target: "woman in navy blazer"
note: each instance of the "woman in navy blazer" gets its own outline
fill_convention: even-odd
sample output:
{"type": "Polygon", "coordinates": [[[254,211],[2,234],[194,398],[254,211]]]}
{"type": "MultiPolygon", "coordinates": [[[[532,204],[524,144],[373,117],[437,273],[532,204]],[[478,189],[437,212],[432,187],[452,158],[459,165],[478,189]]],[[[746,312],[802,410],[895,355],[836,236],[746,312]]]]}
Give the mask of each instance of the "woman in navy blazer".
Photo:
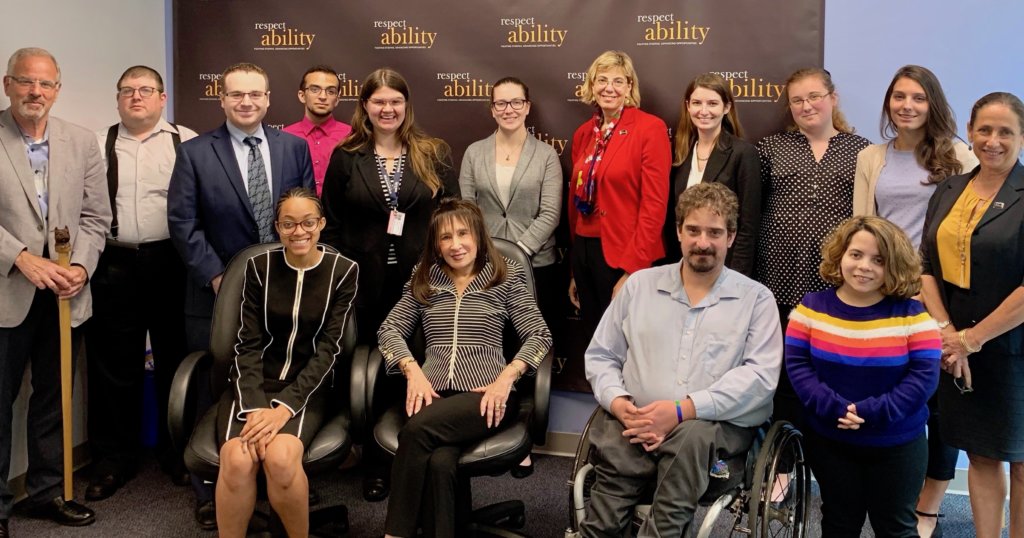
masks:
{"type": "Polygon", "coordinates": [[[567,196],[572,244],[572,278],[569,291],[570,299],[581,312],[588,341],[613,296],[631,272],[648,267],[665,255],[661,235],[668,196],[671,151],[667,128],[662,120],[639,109],[640,99],[639,84],[631,58],[622,51],[606,51],[597,57],[588,70],[581,101],[594,106],[595,115],[576,130],[572,143],[572,168],[567,196]]]}
{"type": "Polygon", "coordinates": [[[675,225],[675,206],[680,194],[688,187],[703,182],[720,182],[736,194],[740,207],[737,232],[734,242],[727,255],[726,266],[753,278],[758,232],[761,215],[761,183],[760,160],[755,147],[742,139],[743,133],[734,99],[725,79],[714,72],[697,76],[686,88],[674,144],[674,156],[668,210],[664,230],[666,261],[672,263],[682,258],[675,225]]]}
{"type": "MultiPolygon", "coordinates": [[[[427,224],[440,199],[446,196],[459,196],[459,187],[450,158],[450,148],[443,140],[429,136],[416,125],[407,81],[393,69],[381,68],[367,75],[351,123],[353,131],[333,152],[324,180],[322,198],[327,225],[322,233],[322,240],[357,262],[360,268],[356,301],[356,317],[360,343],[376,344],[377,330],[402,293],[402,289],[427,241],[427,224]]],[[[381,502],[389,493],[388,474],[381,461],[383,456],[373,442],[363,456],[369,467],[364,477],[364,499],[381,502]]]]}
{"type": "Polygon", "coordinates": [[[1002,462],[1010,461],[1010,536],[1024,536],[1024,240],[1024,169],[1018,160],[1024,144],[1024,103],[1013,94],[998,92],[986,95],[972,107],[967,136],[980,163],[971,173],[950,177],[938,186],[931,198],[926,214],[921,252],[923,260],[922,295],[928,312],[938,321],[943,341],[943,370],[952,375],[941,375],[938,393],[942,438],[951,446],[965,450],[970,458],[969,487],[977,537],[1000,536],[1006,487],[1002,462]]]}
{"type": "Polygon", "coordinates": [[[357,324],[361,342],[374,343],[379,326],[398,299],[426,242],[426,229],[431,215],[441,197],[459,195],[459,187],[450,159],[450,149],[443,140],[429,136],[415,124],[412,104],[407,83],[398,72],[383,67],[366,77],[352,121],[353,131],[334,151],[324,181],[322,198],[327,224],[323,232],[323,240],[360,265],[359,291],[357,298],[357,324]],[[395,212],[403,222],[400,231],[391,219],[395,212]]]}

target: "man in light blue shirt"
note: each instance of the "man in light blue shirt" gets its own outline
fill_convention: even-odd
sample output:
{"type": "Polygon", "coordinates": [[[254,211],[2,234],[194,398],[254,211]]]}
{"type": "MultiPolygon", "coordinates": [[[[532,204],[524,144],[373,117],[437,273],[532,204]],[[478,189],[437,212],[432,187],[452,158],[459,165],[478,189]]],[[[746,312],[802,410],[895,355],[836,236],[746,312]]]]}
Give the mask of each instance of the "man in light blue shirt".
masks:
{"type": "Polygon", "coordinates": [[[717,460],[748,451],[756,427],[768,419],[782,362],[783,342],[774,296],[765,286],[723,266],[736,234],[738,205],[735,195],[720,183],[702,183],[684,191],[676,207],[677,232],[684,258],[677,264],[646,269],[632,274],[607,309],[585,355],[586,375],[605,413],[597,417],[590,431],[597,477],[591,493],[591,507],[581,528],[583,536],[620,536],[640,495],[654,478],[656,485],[651,513],[641,529],[640,536],[682,536],[688,531],[697,502],[708,486],[711,468],[717,460]]]}

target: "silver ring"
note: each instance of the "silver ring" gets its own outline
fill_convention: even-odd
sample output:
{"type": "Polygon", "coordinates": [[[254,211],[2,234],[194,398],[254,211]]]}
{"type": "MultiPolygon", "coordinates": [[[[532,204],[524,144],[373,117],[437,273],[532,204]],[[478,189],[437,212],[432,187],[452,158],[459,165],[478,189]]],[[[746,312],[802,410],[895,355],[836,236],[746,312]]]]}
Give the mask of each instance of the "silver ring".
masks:
{"type": "Polygon", "coordinates": [[[498,407],[503,410],[506,408],[506,404],[504,403],[500,403],[498,407]]]}

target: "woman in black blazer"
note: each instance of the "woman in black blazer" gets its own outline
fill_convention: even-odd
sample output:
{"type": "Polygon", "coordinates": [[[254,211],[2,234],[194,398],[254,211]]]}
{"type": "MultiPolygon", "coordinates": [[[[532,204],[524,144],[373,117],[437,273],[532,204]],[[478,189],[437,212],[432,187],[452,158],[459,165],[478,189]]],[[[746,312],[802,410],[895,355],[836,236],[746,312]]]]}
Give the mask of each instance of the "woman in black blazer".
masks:
{"type": "Polygon", "coordinates": [[[734,100],[726,79],[714,73],[706,73],[695,78],[686,89],[674,144],[674,155],[668,211],[664,230],[666,261],[674,263],[682,257],[676,232],[675,206],[679,196],[687,187],[702,182],[720,182],[736,194],[740,205],[737,235],[726,259],[726,266],[753,278],[758,228],[761,216],[761,182],[760,161],[755,147],[741,139],[743,134],[734,100]]]}
{"type": "MultiPolygon", "coordinates": [[[[450,148],[443,140],[429,136],[415,124],[409,89],[405,79],[393,69],[381,68],[367,75],[351,124],[354,130],[333,152],[323,185],[322,198],[327,225],[322,234],[322,240],[359,264],[358,293],[356,297],[356,317],[360,343],[375,345],[378,328],[401,295],[402,289],[427,241],[426,233],[431,214],[443,196],[459,196],[457,177],[450,160],[450,148]]],[[[389,491],[385,471],[374,465],[378,455],[367,454],[370,465],[364,484],[364,498],[375,501],[383,500],[389,491]]]]}
{"type": "Polygon", "coordinates": [[[359,264],[360,274],[357,301],[357,321],[361,342],[375,343],[377,328],[397,301],[426,242],[426,228],[433,210],[443,196],[460,195],[457,177],[450,160],[450,149],[443,140],[431,137],[416,126],[407,83],[398,72],[383,67],[366,77],[352,121],[353,131],[334,151],[325,177],[322,197],[327,223],[322,239],[359,264]]]}
{"type": "Polygon", "coordinates": [[[926,213],[921,253],[923,261],[922,296],[927,309],[940,326],[943,343],[943,370],[952,375],[940,375],[938,397],[943,441],[968,453],[970,497],[977,537],[1000,536],[1006,487],[1004,461],[1010,462],[1009,536],[1024,536],[1024,240],[1024,167],[1018,161],[1024,142],[1024,103],[1013,94],[998,92],[986,95],[972,107],[967,136],[980,163],[971,173],[948,178],[935,189],[926,213]]]}

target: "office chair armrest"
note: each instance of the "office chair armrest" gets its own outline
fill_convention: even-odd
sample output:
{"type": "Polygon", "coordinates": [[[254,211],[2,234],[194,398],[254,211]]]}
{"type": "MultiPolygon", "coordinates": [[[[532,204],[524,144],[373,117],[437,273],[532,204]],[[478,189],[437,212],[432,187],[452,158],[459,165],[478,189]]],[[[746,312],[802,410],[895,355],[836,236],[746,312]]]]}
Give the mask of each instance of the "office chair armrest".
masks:
{"type": "Polygon", "coordinates": [[[354,349],[352,357],[350,388],[350,412],[352,428],[350,432],[355,442],[361,444],[368,435],[372,424],[368,411],[369,396],[367,382],[367,371],[372,347],[361,343],[354,349]]]}
{"type": "Polygon", "coordinates": [[[174,446],[176,451],[183,451],[195,423],[195,392],[194,387],[196,383],[209,380],[199,380],[195,374],[200,365],[204,365],[212,360],[212,355],[207,351],[192,352],[181,362],[174,375],[170,389],[168,405],[168,426],[170,434],[170,439],[174,446]]]}
{"type": "Polygon", "coordinates": [[[382,393],[386,384],[386,367],[383,355],[379,347],[375,346],[368,351],[365,380],[366,386],[366,414],[368,423],[371,429],[380,415],[387,407],[382,393]]]}
{"type": "Polygon", "coordinates": [[[533,416],[530,426],[530,435],[535,445],[545,445],[549,418],[549,411],[554,353],[550,349],[535,372],[535,382],[533,395],[534,403],[533,416]]]}

